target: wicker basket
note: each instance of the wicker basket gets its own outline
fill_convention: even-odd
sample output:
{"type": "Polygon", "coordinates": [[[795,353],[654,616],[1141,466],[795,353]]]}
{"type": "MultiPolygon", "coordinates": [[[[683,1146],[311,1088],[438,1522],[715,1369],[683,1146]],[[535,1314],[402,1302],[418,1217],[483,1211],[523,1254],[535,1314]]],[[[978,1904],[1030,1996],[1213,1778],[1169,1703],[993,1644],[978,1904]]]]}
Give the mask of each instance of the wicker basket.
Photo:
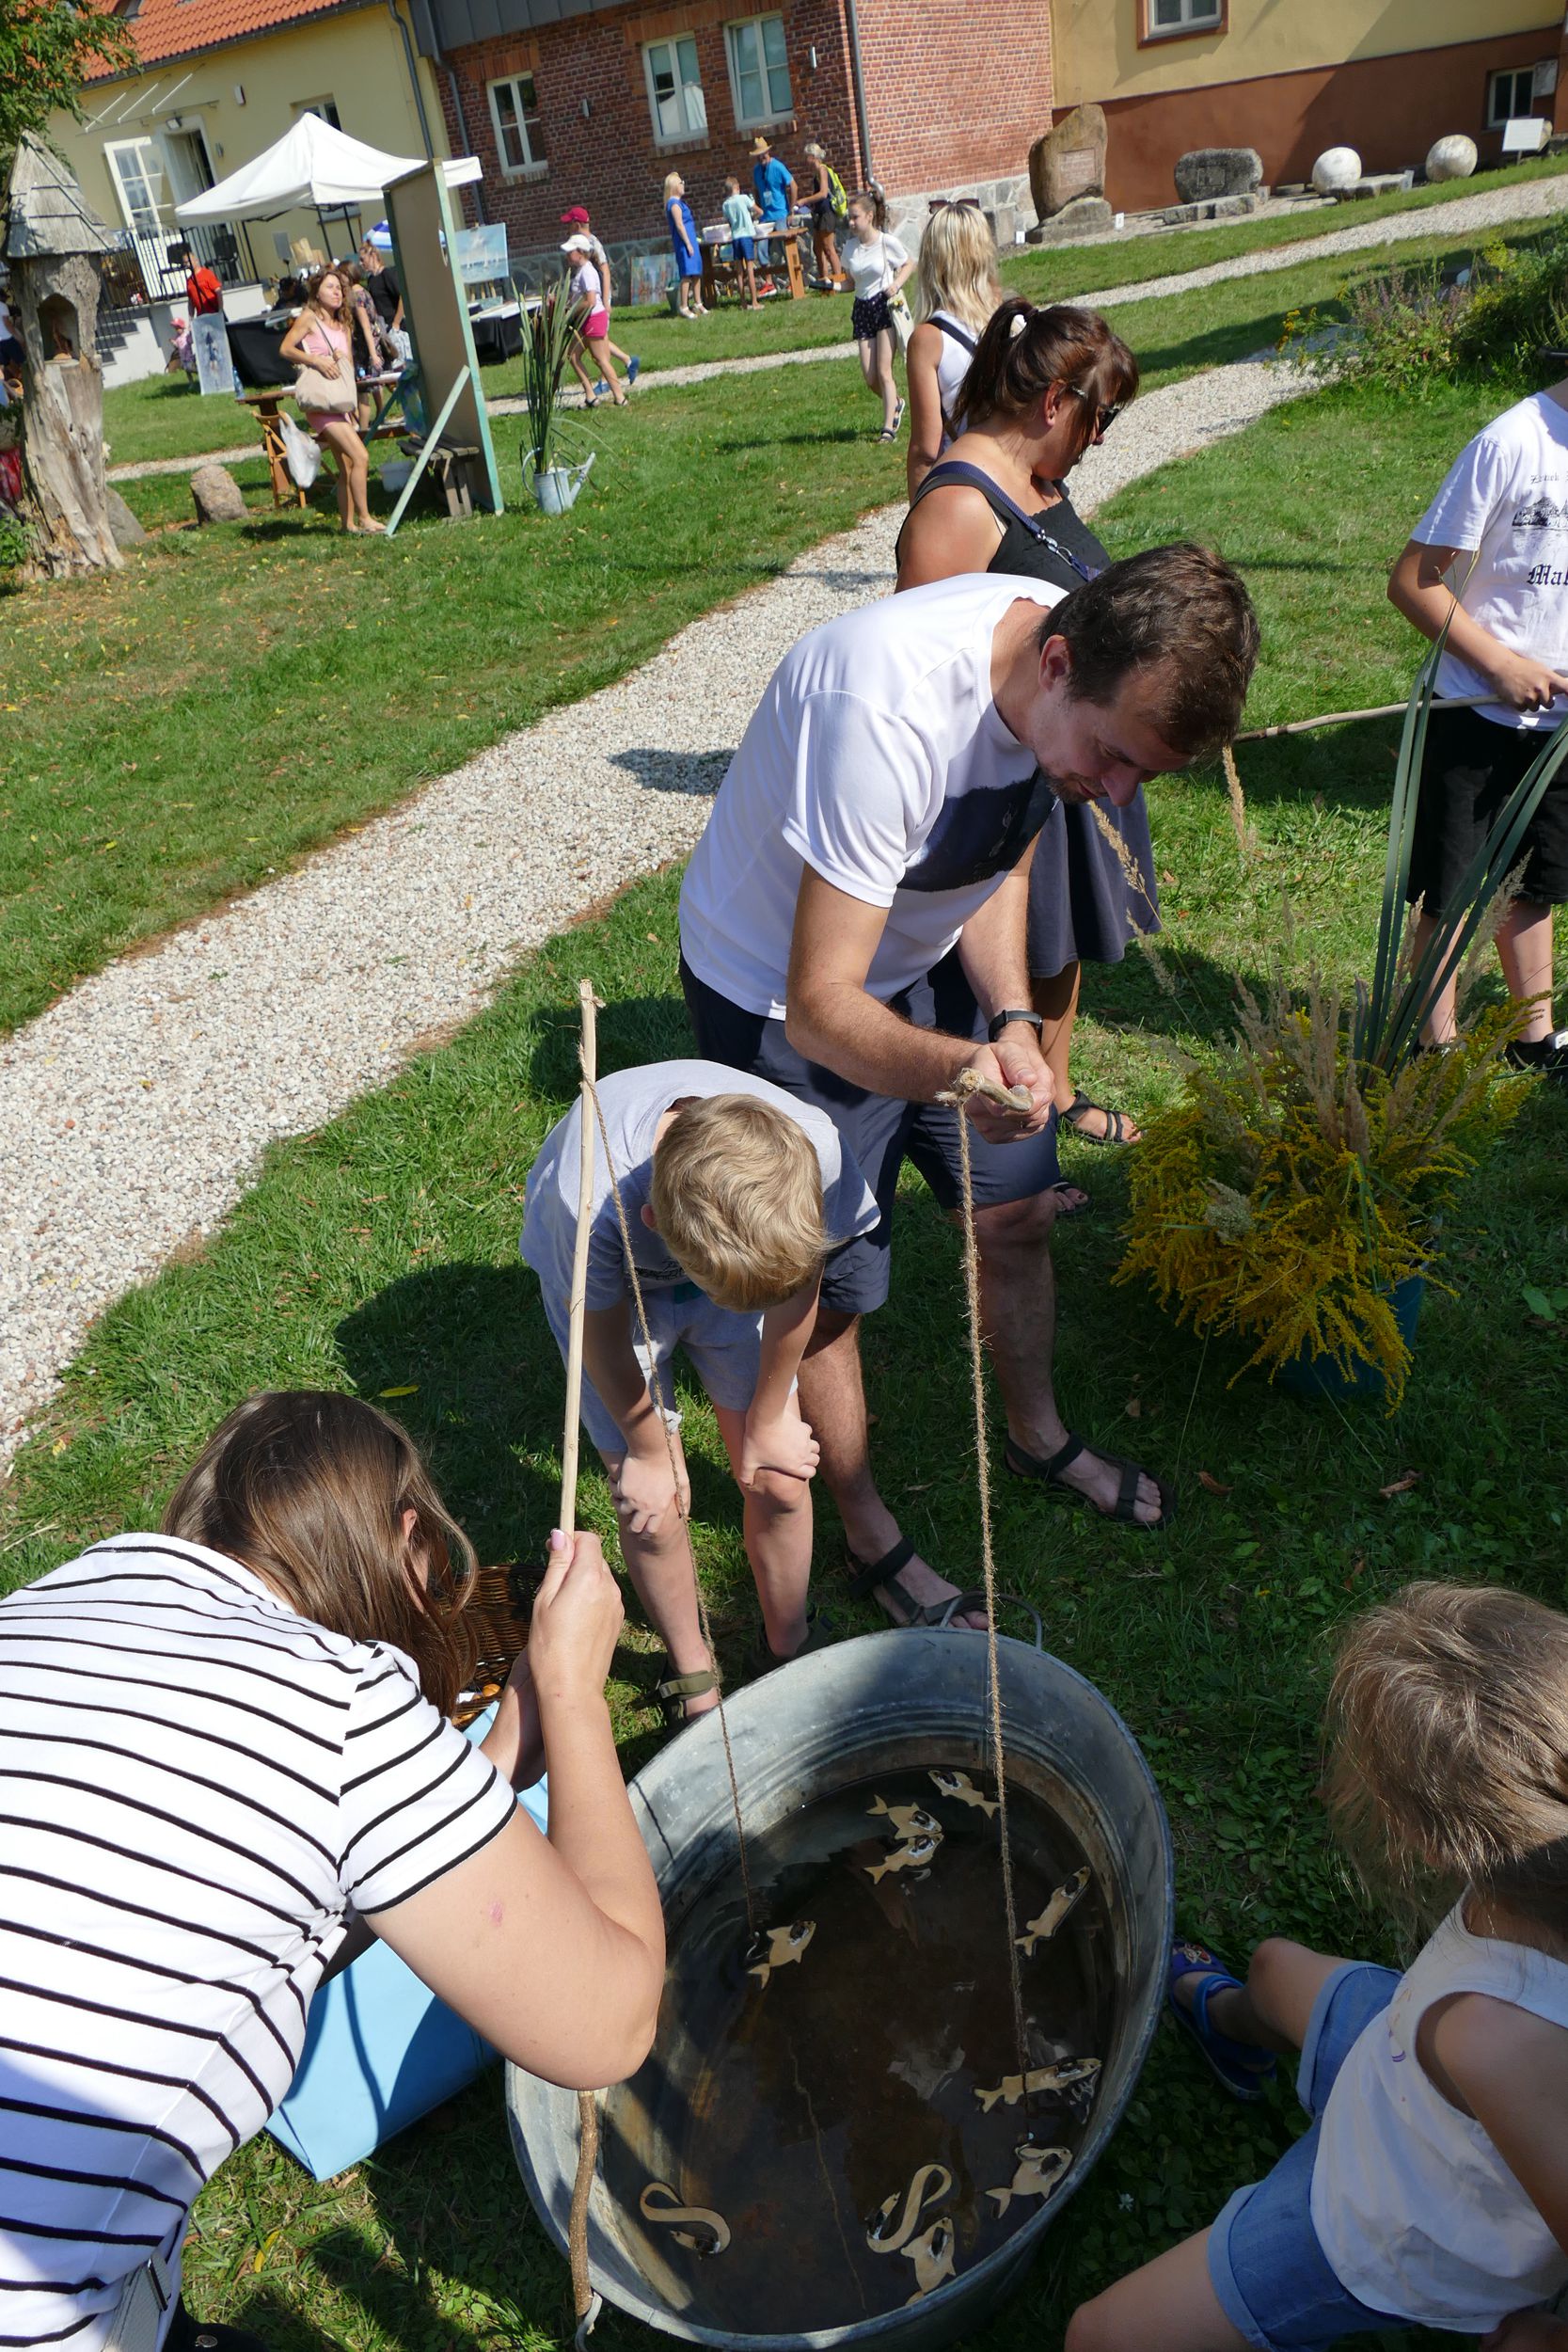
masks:
{"type": "Polygon", "coordinates": [[[474,1592],[463,1613],[478,1637],[479,1653],[470,1688],[461,1694],[452,1718],[462,1727],[484,1710],[498,1695],[520,1650],[526,1646],[532,1603],[545,1573],[543,1565],[524,1561],[479,1569],[474,1592]]]}

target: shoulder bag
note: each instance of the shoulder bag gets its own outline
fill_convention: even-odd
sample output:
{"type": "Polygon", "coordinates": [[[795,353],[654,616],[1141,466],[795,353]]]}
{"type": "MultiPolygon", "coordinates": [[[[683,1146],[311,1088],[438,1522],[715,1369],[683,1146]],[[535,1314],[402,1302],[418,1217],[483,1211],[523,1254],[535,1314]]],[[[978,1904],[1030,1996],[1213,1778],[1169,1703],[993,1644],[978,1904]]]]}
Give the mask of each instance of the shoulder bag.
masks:
{"type": "Polygon", "coordinates": [[[356,389],[344,373],[342,360],[338,357],[336,372],[329,373],[311,358],[299,363],[293,395],[306,410],[345,415],[357,409],[356,389]]]}

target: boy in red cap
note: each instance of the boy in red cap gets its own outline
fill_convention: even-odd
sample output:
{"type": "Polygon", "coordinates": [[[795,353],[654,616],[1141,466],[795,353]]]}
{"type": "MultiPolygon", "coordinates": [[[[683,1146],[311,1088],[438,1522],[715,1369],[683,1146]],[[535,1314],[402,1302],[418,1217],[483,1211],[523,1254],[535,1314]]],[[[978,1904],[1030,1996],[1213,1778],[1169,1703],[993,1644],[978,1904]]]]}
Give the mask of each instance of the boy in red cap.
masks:
{"type": "MultiPolygon", "coordinates": [[[[592,260],[599,276],[604,309],[608,314],[612,309],[612,283],[609,261],[603,244],[593,234],[588,210],[580,205],[573,205],[560,216],[561,223],[587,237],[592,260]]],[[[622,361],[626,368],[628,386],[636,381],[641,366],[640,357],[626,353],[606,334],[606,342],[611,357],[622,361]]],[[[594,387],[595,393],[606,393],[610,388],[602,377],[594,387]]]]}

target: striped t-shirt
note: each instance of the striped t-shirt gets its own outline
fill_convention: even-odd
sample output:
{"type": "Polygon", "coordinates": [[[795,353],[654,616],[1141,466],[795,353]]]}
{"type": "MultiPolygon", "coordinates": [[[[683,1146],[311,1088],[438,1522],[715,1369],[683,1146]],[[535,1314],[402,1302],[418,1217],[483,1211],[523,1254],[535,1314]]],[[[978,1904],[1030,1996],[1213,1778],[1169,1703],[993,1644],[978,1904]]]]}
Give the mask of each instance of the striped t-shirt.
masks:
{"type": "Polygon", "coordinates": [[[514,1795],[499,1773],[422,1696],[413,1662],[396,1647],[333,1635],[287,1607],[255,1574],[225,1556],[169,1537],[115,1537],[0,1602],[0,2345],[68,2343],[77,2352],[99,2345],[129,2274],[159,2251],[175,2268],[191,2201],[220,2162],[259,2131],[288,2089],[303,2046],[307,2010],[350,1907],[372,1914],[406,1899],[494,1837],[513,1817],[514,1795]]]}

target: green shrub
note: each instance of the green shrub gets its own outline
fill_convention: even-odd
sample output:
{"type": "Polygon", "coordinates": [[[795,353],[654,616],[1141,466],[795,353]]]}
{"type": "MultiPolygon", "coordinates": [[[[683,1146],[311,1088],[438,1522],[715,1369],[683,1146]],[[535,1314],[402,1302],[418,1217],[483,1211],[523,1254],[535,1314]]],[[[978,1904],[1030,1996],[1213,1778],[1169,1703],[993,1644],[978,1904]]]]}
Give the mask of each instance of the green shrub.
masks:
{"type": "Polygon", "coordinates": [[[30,535],[25,524],[14,515],[0,508],[0,593],[16,584],[14,576],[27,560],[30,550],[30,535]]]}
{"type": "Polygon", "coordinates": [[[1537,247],[1519,250],[1500,247],[1487,251],[1453,331],[1454,360],[1464,372],[1537,385],[1542,379],[1541,350],[1563,347],[1568,341],[1568,228],[1559,225],[1537,247]]]}

